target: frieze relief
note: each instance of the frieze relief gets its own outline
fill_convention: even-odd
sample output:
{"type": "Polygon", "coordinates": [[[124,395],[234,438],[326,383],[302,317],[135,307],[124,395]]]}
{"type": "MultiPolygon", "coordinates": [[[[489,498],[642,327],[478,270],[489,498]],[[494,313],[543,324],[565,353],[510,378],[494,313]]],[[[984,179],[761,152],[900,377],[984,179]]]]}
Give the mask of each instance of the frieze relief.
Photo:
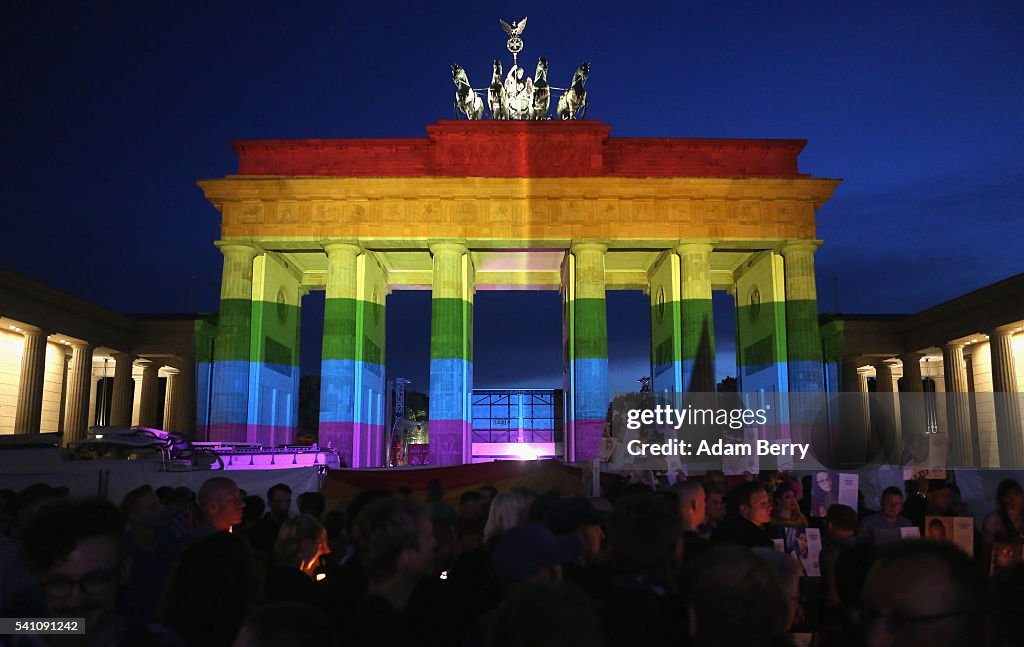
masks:
{"type": "Polygon", "coordinates": [[[719,237],[775,234],[795,237],[814,236],[814,204],[809,200],[674,198],[560,198],[503,196],[495,199],[434,196],[421,198],[278,200],[244,200],[223,202],[223,226],[234,235],[277,235],[276,226],[289,227],[288,235],[294,235],[295,227],[316,226],[321,233],[360,225],[360,231],[420,237],[430,228],[473,227],[474,235],[498,237],[531,234],[541,236],[560,237],[579,230],[595,236],[599,228],[614,237],[631,228],[641,237],[675,236],[665,225],[681,226],[687,235],[703,235],[719,237]]]}
{"type": "Polygon", "coordinates": [[[256,224],[264,222],[264,211],[262,202],[258,201],[243,201],[240,206],[240,215],[239,222],[243,224],[256,224]]]}
{"type": "Polygon", "coordinates": [[[339,209],[337,203],[333,201],[325,201],[313,201],[312,205],[311,222],[317,224],[335,223],[338,222],[339,209]]]}

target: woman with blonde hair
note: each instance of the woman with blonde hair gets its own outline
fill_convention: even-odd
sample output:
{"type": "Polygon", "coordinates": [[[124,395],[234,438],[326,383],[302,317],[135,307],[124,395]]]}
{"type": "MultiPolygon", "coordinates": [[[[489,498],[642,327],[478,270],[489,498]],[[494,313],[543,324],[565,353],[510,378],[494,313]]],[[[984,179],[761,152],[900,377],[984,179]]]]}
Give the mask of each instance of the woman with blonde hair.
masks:
{"type": "Polygon", "coordinates": [[[489,515],[484,528],[484,535],[483,540],[485,545],[489,544],[491,540],[508,530],[521,524],[525,520],[530,500],[522,493],[515,490],[498,494],[491,503],[489,515]]]}

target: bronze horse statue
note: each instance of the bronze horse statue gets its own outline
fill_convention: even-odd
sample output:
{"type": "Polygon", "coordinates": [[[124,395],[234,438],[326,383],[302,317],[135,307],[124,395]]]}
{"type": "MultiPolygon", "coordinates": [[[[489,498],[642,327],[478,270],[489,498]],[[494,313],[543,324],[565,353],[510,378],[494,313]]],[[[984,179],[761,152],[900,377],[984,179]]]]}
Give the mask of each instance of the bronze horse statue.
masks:
{"type": "Polygon", "coordinates": [[[569,88],[559,99],[556,112],[560,119],[576,119],[576,114],[582,107],[582,114],[581,119],[585,119],[587,106],[585,83],[589,74],[589,62],[583,62],[574,74],[569,88]]]}
{"type": "Polygon", "coordinates": [[[478,120],[482,119],[484,107],[481,98],[470,86],[466,72],[461,66],[455,64],[451,65],[453,82],[457,87],[454,104],[456,120],[460,117],[460,112],[465,115],[467,120],[478,120]]]}
{"type": "Polygon", "coordinates": [[[529,118],[535,120],[546,119],[550,103],[550,87],[547,81],[548,62],[546,58],[540,56],[537,66],[535,76],[533,83],[534,89],[533,101],[530,110],[529,118]]]}
{"type": "Polygon", "coordinates": [[[492,119],[508,120],[509,115],[507,99],[502,77],[502,65],[500,60],[496,59],[493,62],[493,72],[491,84],[488,88],[488,103],[490,110],[492,119]]]}

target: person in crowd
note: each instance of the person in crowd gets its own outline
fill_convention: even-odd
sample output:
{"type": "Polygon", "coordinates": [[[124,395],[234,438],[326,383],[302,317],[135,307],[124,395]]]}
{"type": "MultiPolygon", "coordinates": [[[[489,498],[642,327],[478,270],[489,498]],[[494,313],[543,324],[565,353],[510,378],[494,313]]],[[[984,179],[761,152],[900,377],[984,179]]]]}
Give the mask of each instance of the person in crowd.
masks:
{"type": "Polygon", "coordinates": [[[1016,480],[1010,479],[1004,479],[998,484],[996,492],[997,509],[985,517],[981,528],[983,541],[990,545],[995,542],[1010,543],[1024,543],[1024,490],[1016,480]]]}
{"type": "Polygon", "coordinates": [[[373,647],[415,645],[419,641],[404,612],[416,586],[418,579],[432,573],[435,542],[430,516],[424,506],[414,501],[389,496],[372,502],[363,509],[356,520],[355,535],[357,554],[363,566],[369,586],[364,596],[357,602],[344,631],[345,644],[351,647],[373,647]]]}
{"type": "Polygon", "coordinates": [[[186,549],[172,571],[165,590],[158,616],[162,623],[179,632],[191,647],[212,647],[230,644],[238,633],[245,618],[254,609],[265,601],[266,568],[261,554],[254,551],[242,535],[225,532],[214,532],[196,540],[186,549]]]}
{"type": "Polygon", "coordinates": [[[1024,634],[1024,614],[1020,613],[1024,606],[1024,563],[1018,562],[1012,566],[1000,572],[996,577],[993,583],[993,644],[997,647],[1015,647],[1019,645],[1024,634]]]}
{"type": "Polygon", "coordinates": [[[491,503],[488,517],[484,527],[483,541],[485,545],[491,542],[500,535],[510,529],[519,525],[524,522],[528,508],[528,499],[522,493],[515,491],[510,491],[497,494],[491,503]]]}
{"type": "Polygon", "coordinates": [[[272,602],[258,608],[247,617],[234,642],[232,647],[331,647],[339,644],[335,629],[324,613],[315,607],[298,602],[272,602]]]}
{"type": "Polygon", "coordinates": [[[676,498],[667,493],[646,493],[623,496],[616,500],[609,521],[609,530],[613,576],[606,590],[600,597],[600,615],[604,623],[606,642],[609,647],[632,645],[658,645],[675,644],[685,632],[686,604],[676,582],[683,559],[682,522],[676,498]]]}
{"type": "Polygon", "coordinates": [[[727,516],[727,507],[725,499],[725,491],[715,485],[704,482],[705,498],[705,521],[699,526],[698,531],[701,536],[705,538],[710,538],[714,531],[718,526],[727,516]]]}
{"type": "Polygon", "coordinates": [[[469,616],[469,627],[465,642],[468,647],[487,644],[495,639],[495,625],[503,595],[506,600],[517,595],[518,590],[533,584],[555,583],[563,581],[562,564],[578,561],[582,551],[582,545],[578,535],[564,535],[557,537],[544,525],[532,521],[515,526],[496,537],[489,554],[488,573],[494,578],[495,590],[481,591],[488,598],[485,605],[476,604],[476,613],[469,616]]]}
{"type": "Polygon", "coordinates": [[[305,492],[299,495],[296,503],[299,514],[306,514],[322,521],[326,508],[326,499],[323,494],[317,491],[305,492]]]}
{"type": "Polygon", "coordinates": [[[9,531],[9,536],[0,540],[0,617],[41,617],[45,615],[46,597],[38,581],[32,574],[21,558],[23,543],[21,533],[26,524],[39,508],[56,499],[54,487],[44,483],[37,483],[24,488],[14,496],[12,514],[14,525],[9,531]]]}
{"type": "Polygon", "coordinates": [[[742,645],[746,647],[768,647],[779,644],[786,625],[789,609],[780,579],[765,560],[750,551],[737,546],[718,546],[708,553],[707,557],[699,563],[694,571],[689,590],[690,613],[691,623],[687,629],[695,647],[726,647],[742,645]]]}
{"type": "Polygon", "coordinates": [[[329,606],[326,584],[317,581],[318,576],[322,581],[327,575],[320,569],[322,558],[330,553],[326,531],[317,519],[309,515],[300,514],[283,521],[274,546],[273,563],[267,572],[267,595],[269,601],[290,601],[303,602],[327,610],[329,606]]]}
{"type": "Polygon", "coordinates": [[[200,525],[196,534],[201,537],[217,532],[230,531],[235,526],[241,523],[242,515],[244,508],[244,502],[237,484],[232,479],[225,477],[213,477],[205,481],[200,487],[197,498],[197,503],[200,513],[200,525]]]}
{"type": "Polygon", "coordinates": [[[772,509],[769,495],[761,483],[754,481],[747,481],[731,491],[729,505],[730,509],[729,514],[713,533],[711,540],[715,543],[726,543],[749,547],[774,545],[763,528],[770,522],[772,509]]]}
{"type": "Polygon", "coordinates": [[[819,555],[819,561],[823,584],[823,600],[825,608],[835,608],[839,606],[840,600],[836,585],[835,566],[841,554],[855,545],[857,541],[856,533],[858,526],[857,512],[848,506],[840,504],[832,504],[826,514],[822,549],[819,555]]]}
{"type": "Polygon", "coordinates": [[[267,492],[267,513],[253,527],[249,532],[248,537],[253,547],[269,555],[273,552],[274,545],[279,531],[283,523],[291,516],[292,496],[292,490],[287,484],[277,483],[269,488],[267,492]]]}
{"type": "Polygon", "coordinates": [[[771,519],[771,525],[778,527],[805,527],[809,525],[807,519],[800,510],[796,492],[789,483],[783,482],[776,487],[773,493],[773,509],[771,519]]]}
{"type": "Polygon", "coordinates": [[[677,496],[682,525],[684,548],[684,569],[700,558],[711,546],[710,542],[699,534],[698,529],[705,523],[706,515],[706,496],[703,488],[699,482],[685,480],[678,481],[671,486],[670,491],[677,496]]]}
{"type": "Polygon", "coordinates": [[[775,573],[779,580],[785,602],[785,611],[782,618],[781,632],[788,632],[803,616],[802,598],[800,588],[801,577],[804,576],[804,570],[799,561],[779,552],[773,548],[758,547],[753,549],[753,554],[765,561],[775,573]]]}
{"type": "Polygon", "coordinates": [[[196,495],[188,487],[180,486],[169,490],[161,500],[165,508],[165,518],[166,531],[176,543],[186,544],[197,537],[198,529],[202,524],[202,515],[196,500],[196,495]]]}
{"type": "MultiPolygon", "coordinates": [[[[331,577],[331,595],[334,601],[334,608],[331,615],[336,621],[338,627],[344,627],[351,616],[358,600],[362,597],[368,586],[365,570],[361,561],[357,556],[357,547],[355,543],[356,522],[362,511],[371,504],[379,500],[397,496],[386,490],[366,490],[357,494],[345,510],[344,542],[339,541],[337,545],[331,547],[331,561],[338,567],[331,577]]],[[[403,497],[398,497],[404,500],[413,500],[403,497]]]]}
{"type": "Polygon", "coordinates": [[[878,511],[871,508],[867,505],[865,496],[863,490],[858,489],[857,505],[856,509],[858,516],[858,523],[865,518],[878,512],[878,511]]]}
{"type": "Polygon", "coordinates": [[[117,594],[130,575],[130,562],[124,550],[124,519],[114,504],[106,500],[63,498],[42,507],[28,521],[23,531],[23,559],[40,583],[46,595],[46,611],[42,617],[84,619],[85,636],[54,635],[44,636],[17,635],[10,643],[12,647],[27,645],[58,645],[70,642],[89,646],[184,645],[181,638],[165,627],[141,622],[117,612],[117,594]]]}
{"type": "Polygon", "coordinates": [[[458,517],[457,512],[450,506],[444,503],[445,489],[443,484],[440,480],[435,478],[428,481],[426,489],[426,500],[427,508],[431,518],[442,518],[454,524],[458,517]]]}
{"type": "Polygon", "coordinates": [[[898,542],[889,545],[869,571],[863,588],[861,616],[865,647],[964,647],[990,644],[990,637],[985,615],[986,582],[969,557],[953,544],[921,540],[898,542]]]}
{"type": "Polygon", "coordinates": [[[714,469],[706,471],[703,483],[706,488],[710,486],[716,488],[724,494],[728,490],[726,478],[724,474],[721,470],[714,469]]]}
{"type": "Polygon", "coordinates": [[[602,518],[589,500],[581,496],[560,497],[552,502],[545,512],[544,522],[555,535],[575,534],[579,536],[584,548],[580,562],[585,566],[592,566],[600,563],[605,534],[601,526],[602,518]]]}
{"type": "Polygon", "coordinates": [[[482,507],[482,517],[486,519],[489,513],[490,506],[497,495],[498,495],[499,491],[494,485],[488,484],[482,486],[477,490],[483,498],[482,507]]]}
{"type": "Polygon", "coordinates": [[[243,501],[244,505],[242,522],[240,528],[242,532],[248,535],[256,525],[263,517],[266,507],[264,499],[257,495],[249,495],[244,497],[243,501]]]}
{"type": "Polygon", "coordinates": [[[120,507],[128,526],[124,541],[126,551],[131,564],[130,575],[123,587],[119,603],[120,609],[126,616],[150,623],[155,618],[163,589],[174,562],[183,546],[176,544],[170,535],[164,531],[165,510],[155,493],[149,485],[143,485],[125,494],[120,507]]]}
{"type": "Polygon", "coordinates": [[[930,485],[927,497],[927,504],[925,510],[925,516],[955,516],[956,514],[953,503],[955,497],[952,484],[946,481],[939,481],[938,483],[930,485]]]}
{"type": "Polygon", "coordinates": [[[460,495],[460,499],[458,515],[454,525],[457,539],[457,554],[465,551],[479,547],[483,540],[483,532],[486,519],[483,517],[484,497],[477,490],[467,490],[460,495]]]}
{"type": "Polygon", "coordinates": [[[535,523],[525,523],[510,529],[497,538],[490,556],[491,566],[501,585],[506,591],[523,582],[532,582],[537,583],[562,581],[562,565],[578,560],[583,553],[583,544],[578,536],[570,534],[557,536],[546,526],[535,523]]]}
{"type": "MultiPolygon", "coordinates": [[[[462,552],[452,565],[449,576],[452,586],[462,599],[462,604],[470,623],[494,607],[500,599],[500,590],[490,565],[490,555],[498,540],[507,532],[523,524],[527,513],[528,499],[523,493],[516,491],[499,493],[492,502],[487,520],[484,527],[483,543],[476,548],[462,552]]],[[[442,520],[435,519],[435,525],[442,520]]]]}
{"type": "Polygon", "coordinates": [[[498,611],[486,643],[487,647],[600,647],[605,644],[601,630],[601,625],[592,602],[582,589],[569,583],[553,582],[529,582],[510,595],[498,611]]]}
{"type": "Polygon", "coordinates": [[[904,500],[903,494],[897,487],[891,486],[884,489],[880,498],[880,512],[862,519],[857,534],[861,539],[873,540],[875,531],[905,528],[914,526],[913,522],[902,515],[904,500]]]}

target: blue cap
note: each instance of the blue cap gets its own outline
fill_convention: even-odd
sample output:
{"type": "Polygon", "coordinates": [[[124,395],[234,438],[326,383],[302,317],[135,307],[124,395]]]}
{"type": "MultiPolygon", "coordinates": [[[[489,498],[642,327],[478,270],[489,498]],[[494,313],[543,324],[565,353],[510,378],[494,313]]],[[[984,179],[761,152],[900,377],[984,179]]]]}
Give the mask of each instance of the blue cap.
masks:
{"type": "Polygon", "coordinates": [[[557,537],[545,526],[535,523],[527,523],[510,529],[500,535],[491,554],[491,566],[501,582],[507,585],[528,579],[539,572],[544,568],[574,561],[582,555],[582,542],[578,536],[572,535],[557,537]]]}

